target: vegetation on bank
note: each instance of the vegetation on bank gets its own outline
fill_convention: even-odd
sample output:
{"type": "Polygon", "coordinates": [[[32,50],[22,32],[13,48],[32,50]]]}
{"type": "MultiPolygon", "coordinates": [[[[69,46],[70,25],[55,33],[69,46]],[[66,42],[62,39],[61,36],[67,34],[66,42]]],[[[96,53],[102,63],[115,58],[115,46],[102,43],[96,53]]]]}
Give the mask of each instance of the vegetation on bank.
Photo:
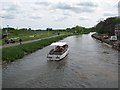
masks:
{"type": "Polygon", "coordinates": [[[53,42],[59,41],[60,40],[70,35],[71,34],[67,35],[64,35],[60,36],[47,39],[45,39],[38,41],[27,44],[23,44],[12,47],[4,48],[2,50],[2,58],[3,62],[11,62],[17,59],[19,59],[25,56],[26,55],[36,51],[36,50],[41,49],[46,46],[52,43],[53,42]]]}
{"type": "Polygon", "coordinates": [[[33,40],[47,37],[54,36],[60,34],[61,36],[51,38],[38,41],[26,44],[23,44],[11,47],[3,48],[2,51],[2,61],[5,62],[11,62],[17,59],[19,59],[25,56],[26,55],[36,51],[37,50],[42,48],[52,43],[53,42],[58,41],[70,35],[71,35],[72,32],[73,35],[78,34],[87,34],[95,30],[92,28],[88,28],[82,27],[77,25],[77,26],[70,28],[69,28],[62,30],[53,30],[52,28],[48,28],[45,30],[31,30],[30,28],[28,29],[25,28],[21,29],[17,29],[9,27],[7,28],[2,28],[2,34],[3,36],[7,34],[6,31],[8,32],[8,38],[7,36],[3,38],[2,37],[3,44],[4,46],[4,41],[5,39],[9,39],[14,38],[16,42],[18,42],[20,37],[23,41],[33,40]],[[61,35],[62,34],[64,35],[61,35]]]}
{"type": "Polygon", "coordinates": [[[77,25],[77,26],[71,28],[67,28],[66,30],[75,34],[89,34],[90,32],[94,32],[95,31],[93,27],[92,28],[88,28],[82,27],[77,25]]]}
{"type": "MultiPolygon", "coordinates": [[[[11,39],[15,41],[15,42],[19,42],[19,39],[22,39],[22,41],[36,40],[37,39],[49,37],[57,35],[57,34],[59,31],[55,31],[43,30],[38,30],[24,29],[26,28],[20,29],[15,29],[10,27],[8,28],[3,28],[2,31],[3,37],[2,41],[4,42],[2,42],[4,46],[5,42],[5,39],[10,40],[11,39]],[[9,33],[8,34],[8,38],[6,34],[9,33]],[[7,29],[7,33],[6,32],[7,29]]],[[[60,34],[66,34],[69,32],[65,31],[61,31],[60,30],[60,34]]]]}
{"type": "Polygon", "coordinates": [[[94,28],[97,33],[102,34],[106,34],[111,35],[109,36],[115,35],[115,27],[117,27],[117,24],[120,24],[120,18],[118,17],[111,17],[109,18],[108,18],[105,20],[99,22],[94,28]]]}
{"type": "Polygon", "coordinates": [[[52,28],[46,28],[46,30],[42,30],[38,29],[39,30],[34,30],[30,28],[23,28],[19,29],[15,28],[17,29],[10,27],[4,28],[0,29],[0,30],[2,33],[2,41],[1,39],[2,45],[4,45],[6,40],[11,41],[9,40],[13,40],[15,42],[19,42],[20,39],[22,39],[22,41],[27,41],[34,40],[38,39],[43,38],[54,36],[60,34],[71,34],[69,33],[78,34],[87,34],[95,30],[92,28],[88,28],[82,27],[77,25],[77,26],[71,28],[61,29],[57,29],[53,30],[52,28]]]}

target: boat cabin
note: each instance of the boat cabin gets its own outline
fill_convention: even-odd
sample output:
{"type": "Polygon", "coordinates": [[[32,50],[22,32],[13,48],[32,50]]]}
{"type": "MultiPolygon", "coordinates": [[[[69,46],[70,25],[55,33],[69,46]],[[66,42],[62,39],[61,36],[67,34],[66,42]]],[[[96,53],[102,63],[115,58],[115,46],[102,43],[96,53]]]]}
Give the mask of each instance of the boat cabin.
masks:
{"type": "Polygon", "coordinates": [[[67,43],[61,42],[56,42],[54,43],[53,43],[49,46],[53,47],[47,55],[47,58],[50,60],[60,60],[66,57],[68,53],[69,49],[67,43]]]}
{"type": "Polygon", "coordinates": [[[67,51],[68,47],[69,46],[65,43],[61,42],[56,42],[58,43],[53,43],[49,46],[54,46],[54,48],[48,53],[51,55],[61,55],[67,51]]]}

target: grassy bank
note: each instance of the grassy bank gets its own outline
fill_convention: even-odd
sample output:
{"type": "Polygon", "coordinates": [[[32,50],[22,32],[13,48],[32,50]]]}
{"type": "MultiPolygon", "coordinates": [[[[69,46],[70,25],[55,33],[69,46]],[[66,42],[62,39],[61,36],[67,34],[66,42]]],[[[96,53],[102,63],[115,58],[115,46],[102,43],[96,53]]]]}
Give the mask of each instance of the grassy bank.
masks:
{"type": "Polygon", "coordinates": [[[61,36],[55,37],[48,39],[46,39],[34,42],[28,44],[24,44],[12,47],[4,48],[2,50],[2,58],[3,62],[11,62],[15,60],[19,59],[25,56],[26,55],[36,51],[36,50],[41,49],[46,46],[52,43],[53,42],[61,40],[66,37],[70,35],[63,35],[61,36]]]}
{"type": "MultiPolygon", "coordinates": [[[[44,30],[40,31],[28,30],[9,30],[8,33],[8,39],[6,36],[3,40],[2,38],[2,45],[6,44],[5,43],[5,39],[11,40],[9,39],[11,39],[15,41],[15,42],[19,42],[20,37],[21,38],[23,42],[24,41],[35,40],[37,39],[49,37],[57,35],[58,32],[61,34],[66,34],[70,33],[64,30],[64,31],[48,31],[44,30]]],[[[5,30],[3,30],[3,34],[6,34],[5,30]]]]}

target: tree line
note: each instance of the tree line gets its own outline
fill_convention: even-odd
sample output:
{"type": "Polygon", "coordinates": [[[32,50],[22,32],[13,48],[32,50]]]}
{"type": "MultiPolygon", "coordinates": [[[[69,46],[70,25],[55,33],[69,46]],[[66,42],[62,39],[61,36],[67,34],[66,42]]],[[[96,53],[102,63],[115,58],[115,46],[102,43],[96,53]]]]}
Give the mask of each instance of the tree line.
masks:
{"type": "Polygon", "coordinates": [[[115,26],[120,23],[120,18],[118,17],[111,17],[109,18],[108,18],[105,20],[99,22],[94,28],[96,32],[100,34],[104,34],[115,35],[115,26]]]}

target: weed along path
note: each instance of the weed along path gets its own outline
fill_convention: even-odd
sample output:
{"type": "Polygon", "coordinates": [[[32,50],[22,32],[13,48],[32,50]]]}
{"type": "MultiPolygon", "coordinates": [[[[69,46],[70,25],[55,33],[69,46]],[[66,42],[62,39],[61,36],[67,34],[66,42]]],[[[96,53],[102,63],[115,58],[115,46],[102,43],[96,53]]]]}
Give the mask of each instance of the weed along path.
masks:
{"type": "MultiPolygon", "coordinates": [[[[52,37],[57,37],[59,36],[57,35],[49,37],[39,39],[27,41],[22,42],[22,44],[25,44],[34,42],[39,41],[45,39],[54,38],[52,37]]],[[[0,48],[4,48],[9,47],[16,46],[20,44],[19,42],[15,43],[11,44],[13,43],[10,44],[6,44],[2,46],[0,46],[0,48]]],[[[62,35],[59,35],[60,36],[64,35],[65,34],[60,34],[62,35]]]]}
{"type": "Polygon", "coordinates": [[[91,34],[83,34],[85,35],[81,35],[71,36],[61,40],[67,43],[68,43],[70,51],[67,57],[60,61],[47,61],[46,55],[52,47],[48,46],[33,53],[24,57],[25,58],[20,59],[8,64],[4,65],[3,66],[2,81],[3,88],[118,88],[118,52],[115,50],[99,42],[92,38],[91,39],[91,34]]]}

